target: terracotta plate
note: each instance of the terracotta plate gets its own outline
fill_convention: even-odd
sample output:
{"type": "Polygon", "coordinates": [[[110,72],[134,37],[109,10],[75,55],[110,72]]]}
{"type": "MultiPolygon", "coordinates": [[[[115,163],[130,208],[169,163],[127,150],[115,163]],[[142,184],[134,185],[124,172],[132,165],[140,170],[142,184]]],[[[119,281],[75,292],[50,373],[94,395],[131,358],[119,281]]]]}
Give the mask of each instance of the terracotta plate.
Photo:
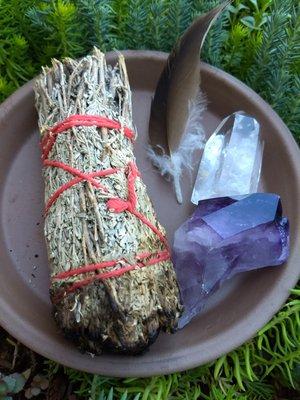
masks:
{"type": "MultiPolygon", "coordinates": [[[[291,225],[291,254],[287,265],[241,275],[225,285],[211,300],[201,315],[182,331],[172,335],[161,334],[158,340],[145,355],[134,357],[110,355],[105,354],[94,358],[80,353],[72,344],[67,342],[57,329],[52,319],[48,291],[49,279],[45,244],[43,238],[43,189],[36,113],[34,109],[32,81],[25,85],[0,106],[0,292],[0,322],[4,328],[27,346],[47,357],[68,366],[94,373],[115,376],[149,376],[187,369],[205,363],[238,346],[255,334],[281,306],[299,277],[300,259],[300,154],[297,146],[288,129],[274,112],[259,96],[232,76],[202,63],[202,86],[207,95],[209,103],[204,122],[207,133],[211,133],[221,119],[228,114],[242,109],[255,116],[261,122],[265,145],[262,179],[262,189],[282,195],[285,214],[289,217],[291,225]]],[[[186,206],[178,206],[170,187],[153,169],[146,157],[147,130],[151,99],[157,80],[166,60],[166,54],[154,52],[129,52],[125,52],[133,94],[134,119],[139,135],[136,145],[137,161],[161,221],[167,229],[170,240],[176,227],[188,216],[192,209],[187,201],[186,206]]],[[[185,191],[186,200],[191,192],[192,182],[187,176],[185,191]]],[[[109,53],[109,62],[115,62],[116,56],[109,53]]]]}

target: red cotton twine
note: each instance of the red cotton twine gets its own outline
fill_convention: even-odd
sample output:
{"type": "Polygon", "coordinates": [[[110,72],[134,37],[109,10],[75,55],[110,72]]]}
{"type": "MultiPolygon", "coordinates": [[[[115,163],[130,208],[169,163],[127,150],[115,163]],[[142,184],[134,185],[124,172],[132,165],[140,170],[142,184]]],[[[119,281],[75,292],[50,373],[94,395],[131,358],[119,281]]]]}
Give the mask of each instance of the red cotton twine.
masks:
{"type": "MultiPolygon", "coordinates": [[[[166,248],[166,250],[151,253],[147,252],[136,255],[136,264],[132,265],[128,264],[125,259],[106,261],[99,263],[86,265],[56,274],[52,277],[52,281],[64,280],[71,277],[106,268],[115,266],[120,263],[127,264],[122,268],[93,275],[72,284],[68,287],[63,289],[62,296],[58,296],[55,301],[59,301],[65,295],[91,283],[96,280],[101,280],[120,276],[130,271],[159,263],[170,259],[169,245],[165,237],[159,229],[154,225],[141,213],[136,209],[137,203],[137,198],[135,188],[135,183],[136,179],[140,174],[134,162],[129,162],[127,166],[127,178],[128,196],[127,200],[119,198],[112,198],[108,200],[107,206],[110,211],[115,213],[128,212],[135,216],[146,225],[155,233],[166,248]]],[[[45,216],[51,207],[63,192],[73,186],[82,181],[88,181],[97,189],[107,192],[107,189],[96,178],[101,178],[118,172],[121,169],[113,168],[94,172],[86,173],[61,162],[54,160],[49,160],[48,157],[56,141],[58,134],[67,132],[70,128],[78,126],[92,126],[120,130],[128,139],[133,140],[136,134],[130,129],[126,127],[122,127],[120,123],[105,117],[90,115],[72,115],[56,125],[47,131],[41,141],[42,155],[42,159],[44,167],[61,168],[75,177],[63,185],[52,194],[46,203],[45,216]]]]}

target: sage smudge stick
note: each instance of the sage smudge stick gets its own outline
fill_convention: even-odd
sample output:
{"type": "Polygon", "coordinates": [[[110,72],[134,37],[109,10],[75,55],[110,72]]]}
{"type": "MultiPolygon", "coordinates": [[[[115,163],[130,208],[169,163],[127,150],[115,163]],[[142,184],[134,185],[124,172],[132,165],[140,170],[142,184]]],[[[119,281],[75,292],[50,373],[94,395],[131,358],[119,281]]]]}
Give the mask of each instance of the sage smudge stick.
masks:
{"type": "Polygon", "coordinates": [[[82,349],[98,354],[103,349],[134,354],[143,350],[155,340],[160,330],[171,332],[176,329],[181,310],[178,286],[163,228],[158,222],[144,184],[136,168],[132,141],[129,134],[133,132],[131,94],[124,60],[121,54],[115,67],[106,66],[105,55],[95,48],[92,54],[79,60],[66,59],[62,62],[54,60],[51,68],[45,68],[36,82],[35,90],[43,154],[46,210],[44,228],[51,274],[50,296],[53,303],[55,320],[68,338],[72,339],[82,349]],[[94,126],[93,116],[97,117],[94,126]]]}

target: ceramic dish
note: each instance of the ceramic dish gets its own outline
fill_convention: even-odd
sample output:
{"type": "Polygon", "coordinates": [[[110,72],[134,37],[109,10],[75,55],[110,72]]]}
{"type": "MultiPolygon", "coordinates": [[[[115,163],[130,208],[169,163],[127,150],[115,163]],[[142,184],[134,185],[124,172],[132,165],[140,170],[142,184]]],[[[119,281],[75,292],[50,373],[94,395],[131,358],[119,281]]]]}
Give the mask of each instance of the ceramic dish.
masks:
{"type": "MultiPolygon", "coordinates": [[[[209,302],[199,317],[181,331],[173,335],[161,334],[155,344],[143,355],[134,357],[105,354],[93,358],[86,354],[81,354],[71,343],[67,342],[57,328],[51,315],[51,307],[48,295],[49,279],[45,244],[43,237],[43,194],[37,117],[34,107],[33,82],[29,82],[15,93],[0,106],[0,324],[20,341],[37,352],[64,365],[94,373],[123,377],[162,374],[188,369],[210,361],[240,345],[254,335],[272,316],[284,302],[299,276],[300,256],[300,152],[290,132],[273,110],[253,91],[231,76],[206,64],[202,64],[202,87],[208,98],[208,108],[204,118],[204,126],[209,136],[223,117],[237,110],[243,110],[256,117],[261,124],[265,147],[262,171],[262,190],[279,193],[283,199],[284,213],[290,218],[291,232],[291,253],[288,263],[282,266],[242,274],[226,284],[209,302]]],[[[145,51],[124,51],[133,93],[134,122],[139,134],[136,146],[137,162],[162,224],[166,227],[171,242],[174,230],[191,214],[192,206],[189,200],[192,189],[193,178],[185,177],[185,206],[177,204],[170,184],[162,179],[146,158],[147,131],[151,100],[160,73],[167,59],[167,54],[145,51]]],[[[116,62],[116,54],[107,55],[110,63],[116,62]]]]}

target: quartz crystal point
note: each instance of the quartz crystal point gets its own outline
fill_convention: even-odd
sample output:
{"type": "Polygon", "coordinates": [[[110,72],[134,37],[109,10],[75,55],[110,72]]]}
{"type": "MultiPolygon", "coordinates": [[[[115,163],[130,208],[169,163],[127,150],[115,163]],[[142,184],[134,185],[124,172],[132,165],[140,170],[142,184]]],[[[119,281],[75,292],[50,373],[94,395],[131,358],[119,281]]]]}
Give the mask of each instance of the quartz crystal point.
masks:
{"type": "Polygon", "coordinates": [[[242,112],[236,112],[223,120],[216,130],[206,143],[200,164],[191,200],[196,206],[199,200],[217,197],[249,194],[257,191],[260,175],[262,159],[263,147],[260,137],[260,127],[257,121],[252,117],[247,115],[242,112]]]}
{"type": "Polygon", "coordinates": [[[269,266],[280,265],[286,261],[289,251],[289,227],[287,218],[283,217],[280,198],[277,194],[263,193],[255,193],[250,195],[235,197],[222,197],[200,201],[193,215],[179,227],[175,234],[173,250],[173,258],[185,310],[179,322],[179,329],[184,326],[200,312],[208,297],[218,289],[223,282],[238,273],[269,266]]]}

